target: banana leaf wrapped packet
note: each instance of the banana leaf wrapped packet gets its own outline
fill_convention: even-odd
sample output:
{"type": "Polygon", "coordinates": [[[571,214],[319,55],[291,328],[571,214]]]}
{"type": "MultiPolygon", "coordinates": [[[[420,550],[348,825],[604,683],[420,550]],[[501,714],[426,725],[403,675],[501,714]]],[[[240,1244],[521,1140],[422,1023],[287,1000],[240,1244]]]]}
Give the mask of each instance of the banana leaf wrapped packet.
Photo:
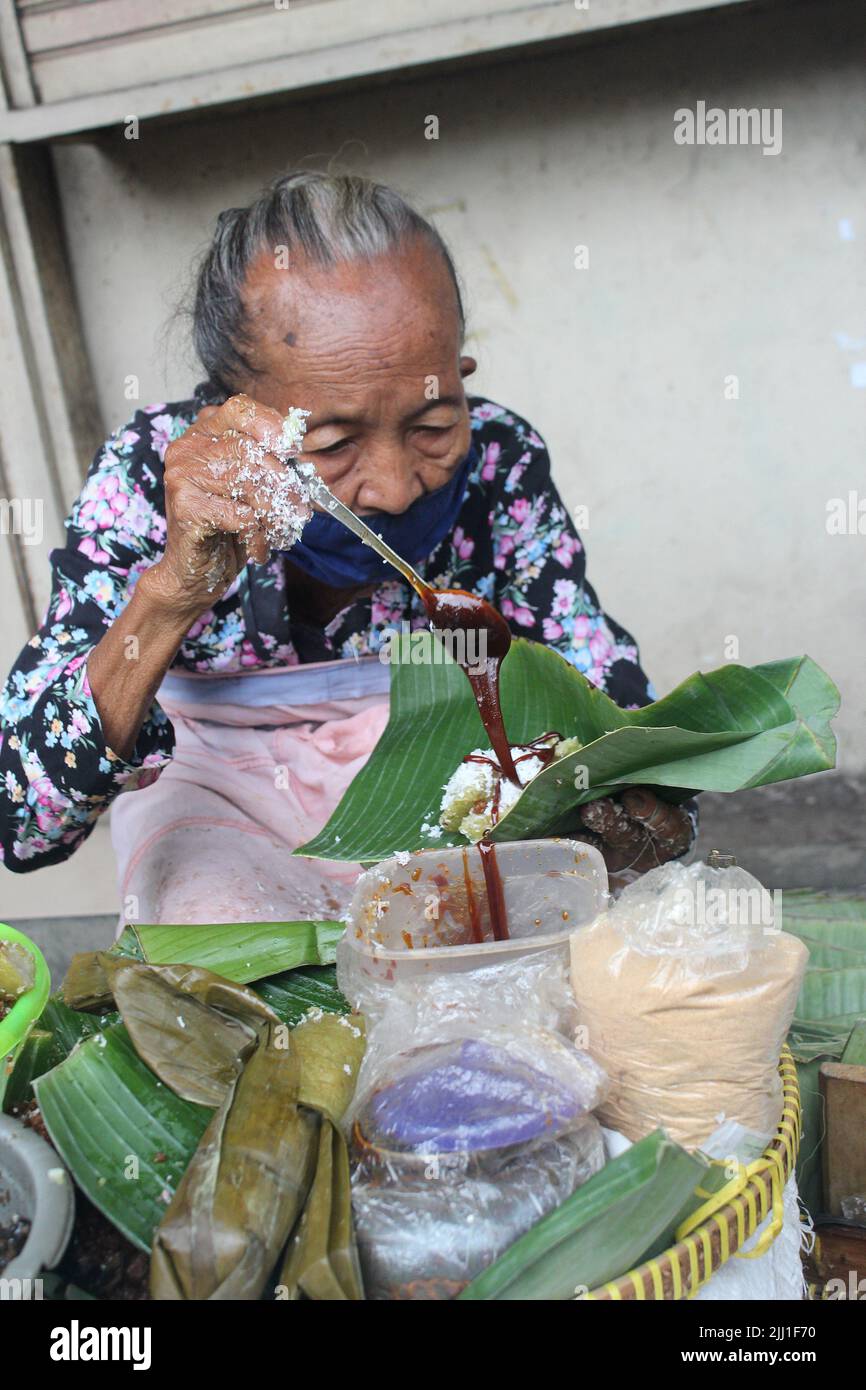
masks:
{"type": "MultiPolygon", "coordinates": [[[[113,1001],[136,1052],[153,1074],[179,1098],[212,1111],[210,1120],[174,1191],[166,1190],[168,1206],[153,1236],[150,1293],[156,1299],[258,1299],[265,1293],[284,1253],[276,1297],[363,1298],[350,1211],[348,1154],[339,1123],[353,1092],[366,1041],[361,1018],[315,1010],[291,1029],[256,991],[195,965],[156,965],[104,952],[75,959],[64,986],[66,1003],[93,1009],[113,1001]]],[[[51,1126],[51,1088],[47,1088],[48,1121],[51,1126]]]]}

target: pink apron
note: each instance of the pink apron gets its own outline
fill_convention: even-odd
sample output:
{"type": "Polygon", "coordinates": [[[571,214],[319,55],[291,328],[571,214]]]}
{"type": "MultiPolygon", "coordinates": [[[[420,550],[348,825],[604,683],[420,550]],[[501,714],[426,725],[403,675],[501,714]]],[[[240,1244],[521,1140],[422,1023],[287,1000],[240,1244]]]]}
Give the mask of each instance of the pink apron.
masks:
{"type": "Polygon", "coordinates": [[[351,780],[366,761],[387,723],[389,668],[373,657],[219,676],[169,672],[157,697],[176,728],[174,759],[151,786],[121,794],[111,810],[111,824],[124,922],[177,924],[337,917],[346,908],[359,865],[293,858],[290,851],[312,837],[327,820],[351,780]]]}

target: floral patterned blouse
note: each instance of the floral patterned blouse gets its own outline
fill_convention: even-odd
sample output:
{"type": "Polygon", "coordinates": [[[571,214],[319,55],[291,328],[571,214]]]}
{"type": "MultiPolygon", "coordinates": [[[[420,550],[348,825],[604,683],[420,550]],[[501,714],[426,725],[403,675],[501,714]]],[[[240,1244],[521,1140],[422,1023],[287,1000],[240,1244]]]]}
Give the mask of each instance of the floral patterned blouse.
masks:
{"type": "MultiPolygon", "coordinates": [[[[166,533],[162,461],[168,444],[186,430],[203,404],[225,398],[206,384],[197,388],[192,400],[143,408],[98,451],[68,521],[66,545],[51,554],[53,585],[45,620],[18,657],[0,700],[3,794],[0,851],[7,866],[21,872],[67,859],[120,791],[152,782],[172,757],[175,737],[170,720],[155,701],[128,760],[120,759],[106,743],[87,679],[87,656],[128,600],[140,575],[162,556],[166,533]]],[[[640,706],[652,698],[633,637],[603,612],[586,578],[584,549],[553,484],[545,443],[525,420],[487,399],[469,398],[476,459],[455,529],[420,569],[435,586],[468,588],[497,605],[516,633],[552,645],[622,706],[640,706]]],[[[319,632],[294,624],[284,599],[284,557],[275,554],[267,565],[246,567],[226,592],[189,630],[173,665],[191,672],[226,673],[376,653],[386,632],[406,621],[419,628],[428,622],[409,586],[397,577],[386,579],[372,596],[354,602],[319,632]]]]}

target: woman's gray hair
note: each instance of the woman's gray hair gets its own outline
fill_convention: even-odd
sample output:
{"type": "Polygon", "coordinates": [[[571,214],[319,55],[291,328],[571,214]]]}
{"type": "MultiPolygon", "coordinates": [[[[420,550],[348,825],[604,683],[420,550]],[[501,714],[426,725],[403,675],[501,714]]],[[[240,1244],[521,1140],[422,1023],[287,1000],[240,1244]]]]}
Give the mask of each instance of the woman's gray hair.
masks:
{"type": "Polygon", "coordinates": [[[239,378],[253,371],[243,352],[249,341],[244,322],[243,285],[251,263],[266,249],[277,255],[277,248],[286,247],[290,263],[299,254],[322,266],[381,256],[415,238],[423,238],[443,258],[454,287],[461,334],[465,325],[462,297],[454,262],[439,232],[393,189],[362,176],[298,170],[277,178],[249,207],[228,209],[220,214],[214,238],[199,267],[193,305],[193,343],[211,382],[226,391],[236,390],[239,378]]]}

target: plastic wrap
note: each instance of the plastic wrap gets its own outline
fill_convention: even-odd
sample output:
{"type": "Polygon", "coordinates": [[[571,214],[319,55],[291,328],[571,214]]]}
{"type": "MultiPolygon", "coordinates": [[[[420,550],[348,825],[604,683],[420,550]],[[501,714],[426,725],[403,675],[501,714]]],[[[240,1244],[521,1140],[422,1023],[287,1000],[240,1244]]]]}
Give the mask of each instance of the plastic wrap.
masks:
{"type": "Polygon", "coordinates": [[[478,972],[497,969],[540,954],[558,958],[567,969],[569,933],[575,925],[591,921],[607,900],[607,875],[602,857],[595,848],[567,839],[506,843],[495,849],[507,921],[508,939],[494,940],[481,857],[476,847],[400,854],[360,876],[347,917],[347,930],[337,949],[338,982],[343,993],[372,1022],[381,1015],[394,988],[402,984],[421,984],[447,975],[476,974],[476,988],[487,989],[478,972]]]}
{"type": "Polygon", "coordinates": [[[613,908],[571,938],[571,976],[580,1028],[579,1039],[610,1076],[612,1089],[599,1114],[604,1124],[636,1140],[660,1126],[686,1148],[700,1147],[724,1119],[735,1120],[763,1146],[773,1136],[781,1114],[782,1098],[778,1064],[809,954],[801,942],[775,926],[772,898],[751,875],[737,867],[717,869],[698,863],[664,865],[628,887],[613,908]]]}
{"type": "MultiPolygon", "coordinates": [[[[375,1066],[369,1069],[352,1114],[353,1209],[367,1296],[374,1299],[450,1299],[515,1240],[604,1165],[604,1146],[600,1127],[590,1112],[604,1092],[604,1074],[589,1058],[555,1035],[533,1026],[492,1027],[459,1037],[460,1014],[453,1016],[448,1039],[427,1042],[385,1060],[388,1019],[375,1031],[385,1029],[375,1066]]],[[[423,1038],[441,1030],[429,1017],[418,1031],[423,1038]]]]}
{"type": "Polygon", "coordinates": [[[599,852],[575,841],[551,840],[500,845],[495,853],[507,920],[508,939],[496,939],[479,852],[474,848],[399,854],[360,877],[337,958],[339,988],[367,1018],[368,1042],[347,1124],[354,1158],[353,1209],[368,1298],[451,1298],[543,1215],[560,1204],[605,1163],[601,1129],[591,1112],[605,1093],[604,1071],[560,1033],[576,1021],[568,976],[568,935],[574,924],[591,920],[606,900],[607,875],[599,852]]]}

